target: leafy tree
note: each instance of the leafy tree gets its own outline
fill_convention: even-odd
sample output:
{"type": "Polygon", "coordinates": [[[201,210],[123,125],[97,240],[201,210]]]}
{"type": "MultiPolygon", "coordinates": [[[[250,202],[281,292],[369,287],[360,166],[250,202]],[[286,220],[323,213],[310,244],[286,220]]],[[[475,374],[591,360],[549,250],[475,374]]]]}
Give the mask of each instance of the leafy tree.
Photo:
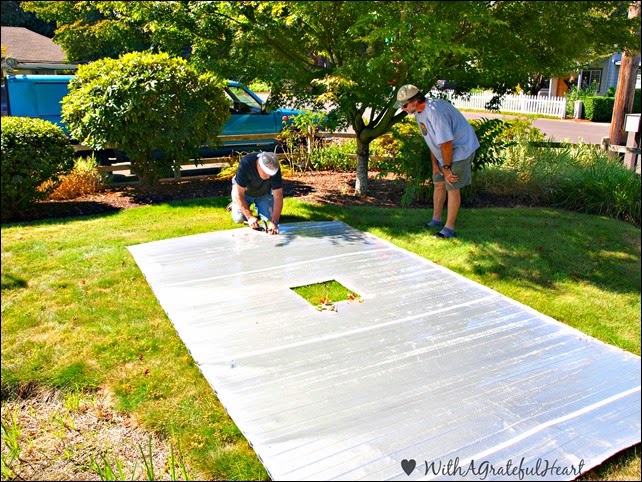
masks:
{"type": "Polygon", "coordinates": [[[53,38],[54,42],[60,45],[70,61],[87,62],[107,57],[117,58],[124,53],[149,50],[152,42],[150,34],[144,28],[144,22],[131,15],[126,7],[127,2],[115,1],[96,2],[92,1],[24,1],[21,6],[25,11],[34,13],[40,18],[58,25],[53,38]]]}
{"type": "Polygon", "coordinates": [[[133,170],[143,185],[153,184],[170,168],[178,168],[182,162],[197,157],[199,147],[207,143],[216,143],[216,137],[229,116],[229,106],[222,88],[222,82],[210,73],[200,75],[183,60],[163,54],[129,53],[118,59],[104,59],[79,67],[77,74],[70,82],[70,92],[62,101],[62,116],[73,138],[94,149],[103,149],[108,146],[124,151],[131,160],[133,170]]]}
{"type": "Polygon", "coordinates": [[[56,26],[54,22],[46,22],[40,19],[30,12],[25,12],[20,5],[25,2],[10,0],[0,1],[0,7],[1,13],[0,17],[2,26],[23,27],[45,36],[49,38],[53,37],[56,26]]]}
{"type": "Polygon", "coordinates": [[[626,2],[322,2],[208,2],[184,11],[193,24],[192,50],[195,62],[203,68],[261,78],[269,84],[276,102],[283,102],[295,96],[300,102],[313,101],[332,105],[334,118],[352,127],[358,136],[357,192],[366,193],[369,143],[386,132],[406,115],[394,108],[397,87],[411,82],[428,91],[441,79],[455,82],[459,93],[474,87],[492,88],[501,95],[520,85],[525,85],[537,74],[550,76],[568,71],[593,58],[608,55],[618,47],[636,42],[627,29],[626,2]],[[209,25],[209,33],[197,28],[206,18],[209,25]],[[224,49],[229,49],[230,55],[211,55],[224,49]],[[224,33],[222,41],[214,35],[214,31],[224,33]]]}
{"type": "Polygon", "coordinates": [[[330,115],[339,125],[352,127],[357,135],[358,153],[356,192],[363,194],[367,189],[369,144],[406,116],[394,107],[396,91],[404,83],[413,83],[428,92],[441,79],[456,85],[456,93],[464,93],[475,87],[491,88],[499,94],[510,92],[518,85],[526,86],[539,76],[554,76],[575,69],[583,63],[635,44],[632,21],[626,15],[628,1],[558,2],[468,1],[456,2],[375,1],[367,2],[333,1],[267,2],[245,1],[240,2],[84,2],[96,7],[103,4],[118,4],[120,21],[133,22],[149,35],[153,48],[177,54],[189,51],[190,62],[199,69],[248,82],[258,77],[270,86],[273,104],[297,101],[301,105],[330,106],[330,115]]]}

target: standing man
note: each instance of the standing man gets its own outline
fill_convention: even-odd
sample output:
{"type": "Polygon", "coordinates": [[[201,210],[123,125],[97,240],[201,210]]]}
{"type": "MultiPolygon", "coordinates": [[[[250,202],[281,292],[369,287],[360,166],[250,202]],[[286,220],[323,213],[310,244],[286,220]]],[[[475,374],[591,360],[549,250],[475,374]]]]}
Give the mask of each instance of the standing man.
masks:
{"type": "Polygon", "coordinates": [[[266,229],[269,234],[278,234],[278,226],[283,204],[282,178],[278,159],[275,153],[268,152],[246,154],[241,160],[236,173],[232,180],[232,202],[228,207],[231,211],[233,220],[239,224],[246,221],[251,228],[259,230],[259,218],[267,224],[266,229]],[[250,208],[253,203],[259,216],[254,215],[250,208]]]}
{"type": "Polygon", "coordinates": [[[455,223],[461,203],[461,188],[470,184],[472,179],[471,170],[473,158],[480,144],[471,125],[461,113],[447,101],[440,99],[427,98],[416,86],[408,84],[401,87],[397,94],[397,101],[402,110],[414,116],[431,153],[434,189],[433,200],[433,216],[427,227],[442,229],[434,235],[439,238],[451,238],[455,236],[455,223]],[[446,198],[448,199],[446,224],[442,224],[442,213],[446,198]]]}

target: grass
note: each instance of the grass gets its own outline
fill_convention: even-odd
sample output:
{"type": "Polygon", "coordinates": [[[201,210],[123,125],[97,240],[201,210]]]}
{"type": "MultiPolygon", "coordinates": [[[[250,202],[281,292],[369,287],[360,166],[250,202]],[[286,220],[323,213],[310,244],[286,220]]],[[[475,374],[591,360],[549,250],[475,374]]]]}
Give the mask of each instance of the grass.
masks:
{"type": "Polygon", "coordinates": [[[319,310],[335,310],[335,303],[343,301],[359,301],[360,297],[344,286],[335,280],[329,280],[325,282],[290,288],[319,310]]]}
{"type": "MultiPolygon", "coordinates": [[[[27,397],[39,386],[65,393],[107,391],[114,395],[116,409],[134,418],[140,426],[180,447],[186,470],[193,479],[267,480],[266,471],[201,374],[128,251],[130,245],[236,227],[225,210],[228,198],[213,198],[142,207],[100,216],[6,225],[2,226],[2,390],[3,472],[6,453],[17,465],[30,444],[30,433],[12,422],[4,404],[20,396],[27,397]]],[[[447,242],[430,237],[423,226],[432,213],[427,209],[401,209],[315,205],[287,198],[281,222],[337,219],[376,235],[491,288],[605,342],[640,355],[640,229],[628,223],[601,216],[551,209],[463,209],[458,220],[458,237],[447,242]]],[[[639,446],[609,460],[586,476],[592,480],[639,479],[640,473],[639,446]]],[[[95,455],[95,470],[117,473],[119,469],[95,455]]],[[[143,469],[150,454],[141,451],[143,469]]]]}

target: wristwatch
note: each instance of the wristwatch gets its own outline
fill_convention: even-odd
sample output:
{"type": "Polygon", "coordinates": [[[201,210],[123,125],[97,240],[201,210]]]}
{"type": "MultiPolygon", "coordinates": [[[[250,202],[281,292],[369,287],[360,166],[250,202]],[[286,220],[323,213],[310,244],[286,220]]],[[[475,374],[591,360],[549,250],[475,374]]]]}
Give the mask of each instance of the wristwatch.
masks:
{"type": "Polygon", "coordinates": [[[451,165],[443,165],[443,169],[448,170],[450,170],[451,169],[451,165]]]}

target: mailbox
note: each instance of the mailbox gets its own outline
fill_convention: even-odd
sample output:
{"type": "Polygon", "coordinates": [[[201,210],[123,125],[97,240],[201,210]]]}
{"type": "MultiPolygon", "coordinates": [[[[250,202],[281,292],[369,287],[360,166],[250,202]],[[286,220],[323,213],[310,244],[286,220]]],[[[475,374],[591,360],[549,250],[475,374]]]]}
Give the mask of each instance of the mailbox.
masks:
{"type": "Polygon", "coordinates": [[[638,159],[640,150],[639,146],[640,142],[640,113],[634,114],[625,114],[624,131],[628,132],[627,149],[624,158],[624,165],[628,168],[637,172],[640,173],[640,166],[638,163],[638,159]]]}
{"type": "Polygon", "coordinates": [[[629,132],[638,132],[640,123],[640,113],[635,114],[626,114],[625,117],[624,127],[624,131],[629,132]]]}

